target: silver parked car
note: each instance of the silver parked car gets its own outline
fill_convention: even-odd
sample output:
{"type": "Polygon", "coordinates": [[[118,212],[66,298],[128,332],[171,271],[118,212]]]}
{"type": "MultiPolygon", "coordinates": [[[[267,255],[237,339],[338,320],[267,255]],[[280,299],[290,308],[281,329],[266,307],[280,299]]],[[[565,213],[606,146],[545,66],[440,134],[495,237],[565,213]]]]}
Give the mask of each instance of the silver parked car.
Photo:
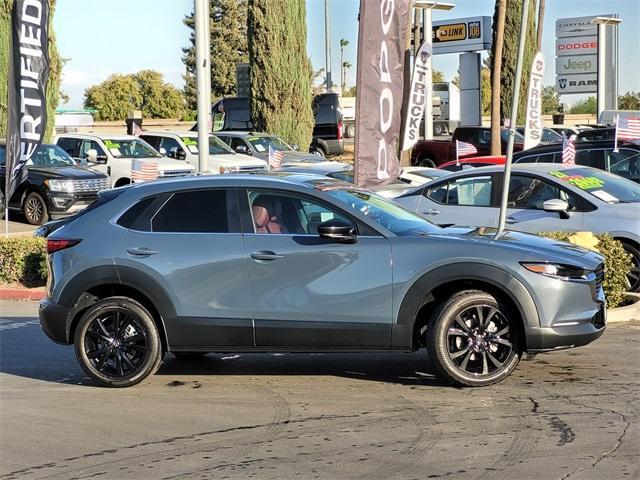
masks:
{"type": "Polygon", "coordinates": [[[413,351],[425,344],[436,373],[457,385],[482,386],[502,380],[514,370],[523,352],[538,352],[585,345],[599,337],[606,328],[602,257],[585,249],[513,231],[496,241],[492,232],[481,229],[443,229],[375,194],[326,177],[295,174],[261,176],[229,174],[152,182],[103,192],[97,203],[52,233],[47,239],[49,278],[46,298],[40,303],[40,321],[45,332],[56,342],[74,345],[78,361],[87,374],[101,385],[119,387],[134,385],[157,370],[165,352],[187,355],[235,351],[413,351]]]}
{"type": "MultiPolygon", "coordinates": [[[[632,268],[629,277],[631,291],[640,291],[640,185],[616,175],[589,167],[552,164],[517,164],[513,166],[509,190],[507,225],[509,229],[533,233],[553,231],[588,231],[596,233],[607,233],[621,241],[625,249],[632,257],[632,268]]],[[[394,200],[407,208],[441,225],[455,225],[497,227],[504,166],[496,166],[462,171],[440,180],[435,180],[394,200]]]]}

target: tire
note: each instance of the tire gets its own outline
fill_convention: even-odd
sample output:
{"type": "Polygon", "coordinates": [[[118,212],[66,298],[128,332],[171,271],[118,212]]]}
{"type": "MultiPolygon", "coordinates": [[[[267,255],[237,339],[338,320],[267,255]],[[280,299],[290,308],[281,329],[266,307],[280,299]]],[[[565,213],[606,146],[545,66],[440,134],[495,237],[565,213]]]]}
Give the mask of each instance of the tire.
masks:
{"type": "Polygon", "coordinates": [[[433,132],[435,136],[440,136],[444,134],[444,130],[445,130],[443,125],[439,123],[435,123],[433,126],[433,132]]]}
{"type": "Polygon", "coordinates": [[[416,166],[434,168],[436,168],[436,165],[434,161],[427,157],[419,157],[417,161],[416,162],[416,166]]]}
{"type": "Polygon", "coordinates": [[[157,328],[151,315],[139,302],[126,297],[111,297],[98,302],[85,311],[78,323],[74,336],[74,346],[77,359],[85,373],[102,387],[127,387],[137,384],[153,373],[159,368],[162,357],[161,343],[157,328]]]}
{"type": "Polygon", "coordinates": [[[520,322],[510,311],[507,306],[499,302],[491,295],[485,292],[476,290],[467,290],[455,294],[437,308],[427,330],[426,345],[438,376],[454,385],[474,387],[491,385],[504,379],[515,369],[521,359],[520,322]]]}
{"type": "Polygon", "coordinates": [[[176,357],[181,360],[195,360],[200,359],[207,355],[210,352],[172,352],[172,354],[176,357]]]}
{"type": "Polygon", "coordinates": [[[311,146],[310,149],[310,153],[321,157],[325,157],[326,155],[325,151],[321,148],[323,147],[315,146],[311,146]]]}
{"type": "Polygon", "coordinates": [[[637,247],[630,243],[623,241],[621,241],[623,247],[626,252],[632,256],[631,265],[631,271],[627,276],[629,283],[629,291],[634,293],[640,292],[640,251],[637,247]]]}
{"type": "Polygon", "coordinates": [[[23,203],[23,213],[28,223],[40,226],[47,222],[49,216],[46,203],[42,196],[36,192],[32,192],[28,194],[23,203]]]}
{"type": "Polygon", "coordinates": [[[348,124],[346,128],[345,134],[347,138],[355,138],[355,124],[348,124]]]}

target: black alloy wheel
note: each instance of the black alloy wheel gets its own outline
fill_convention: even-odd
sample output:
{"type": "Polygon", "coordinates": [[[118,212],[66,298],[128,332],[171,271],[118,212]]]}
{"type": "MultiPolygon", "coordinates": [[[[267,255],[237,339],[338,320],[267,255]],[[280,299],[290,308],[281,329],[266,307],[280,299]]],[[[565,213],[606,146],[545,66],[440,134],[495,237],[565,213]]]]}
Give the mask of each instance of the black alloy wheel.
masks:
{"type": "Polygon", "coordinates": [[[26,219],[31,225],[40,225],[45,224],[49,217],[46,204],[43,198],[39,193],[32,192],[27,195],[24,201],[23,208],[23,212],[26,219]]]}
{"type": "Polygon", "coordinates": [[[123,297],[111,297],[95,304],[84,313],[76,329],[74,342],[77,358],[85,372],[99,384],[112,387],[125,387],[138,383],[158,369],[161,357],[158,332],[151,316],[143,306],[134,300],[123,297]]]}
{"type": "Polygon", "coordinates": [[[622,245],[627,254],[631,255],[631,260],[630,271],[627,276],[629,284],[629,292],[640,292],[640,250],[634,246],[626,242],[622,242],[622,245]]]}
{"type": "Polygon", "coordinates": [[[427,330],[427,346],[434,357],[438,373],[444,378],[453,383],[466,386],[483,386],[498,382],[508,376],[518,364],[520,357],[519,327],[506,306],[498,303],[494,297],[485,292],[477,291],[465,291],[451,297],[438,311],[435,316],[435,323],[427,330]]]}

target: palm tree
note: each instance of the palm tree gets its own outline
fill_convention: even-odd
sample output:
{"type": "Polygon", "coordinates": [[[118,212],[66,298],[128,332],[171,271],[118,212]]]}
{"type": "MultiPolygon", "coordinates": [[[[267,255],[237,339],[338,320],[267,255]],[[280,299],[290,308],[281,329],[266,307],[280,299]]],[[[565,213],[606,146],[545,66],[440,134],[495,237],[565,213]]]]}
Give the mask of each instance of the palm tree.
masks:
{"type": "Polygon", "coordinates": [[[341,84],[343,95],[346,88],[346,73],[347,69],[351,68],[352,64],[348,61],[344,61],[342,64],[342,86],[341,84]]]}
{"type": "Polygon", "coordinates": [[[492,69],[492,76],[491,80],[492,84],[491,117],[491,155],[500,155],[501,151],[500,124],[500,113],[501,91],[500,85],[501,79],[502,52],[504,41],[504,35],[506,12],[506,4],[507,0],[496,0],[497,20],[495,27],[495,44],[492,69]]]}
{"type": "Polygon", "coordinates": [[[349,63],[344,61],[344,48],[349,45],[349,41],[341,37],[340,41],[340,45],[341,55],[340,59],[341,63],[341,88],[343,92],[346,86],[345,83],[345,68],[350,68],[351,64],[350,63],[348,67],[345,67],[345,63],[349,63]]]}
{"type": "Polygon", "coordinates": [[[537,51],[541,51],[542,38],[543,28],[543,24],[545,9],[545,0],[539,0],[538,16],[537,23],[537,51]]]}

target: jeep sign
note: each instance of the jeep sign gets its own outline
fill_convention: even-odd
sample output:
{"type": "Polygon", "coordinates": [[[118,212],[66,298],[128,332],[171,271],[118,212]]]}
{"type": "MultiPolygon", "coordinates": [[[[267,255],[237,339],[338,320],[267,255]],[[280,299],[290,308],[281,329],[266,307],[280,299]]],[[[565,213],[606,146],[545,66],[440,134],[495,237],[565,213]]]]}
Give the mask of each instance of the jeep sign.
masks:
{"type": "Polygon", "coordinates": [[[597,92],[597,74],[584,74],[582,75],[558,75],[556,78],[556,90],[559,94],[578,93],[593,93],[597,92]]]}
{"type": "Polygon", "coordinates": [[[581,56],[563,57],[556,57],[556,74],[559,75],[576,74],[597,73],[597,55],[579,55],[581,56]]]}

